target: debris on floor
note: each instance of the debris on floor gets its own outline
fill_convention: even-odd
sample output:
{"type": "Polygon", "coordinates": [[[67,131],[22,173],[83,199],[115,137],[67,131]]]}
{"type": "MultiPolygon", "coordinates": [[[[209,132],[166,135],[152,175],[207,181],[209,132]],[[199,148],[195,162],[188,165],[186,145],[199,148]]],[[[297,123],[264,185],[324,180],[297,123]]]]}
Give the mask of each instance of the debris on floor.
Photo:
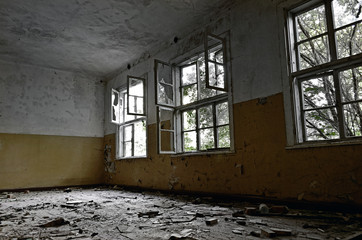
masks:
{"type": "Polygon", "coordinates": [[[86,240],[113,239],[171,239],[197,240],[206,239],[261,239],[265,238],[282,239],[314,239],[348,240],[362,239],[362,217],[357,213],[347,213],[294,209],[287,206],[262,203],[238,202],[227,200],[220,200],[209,197],[196,197],[185,195],[173,195],[156,192],[145,192],[127,191],[119,186],[92,188],[69,188],[61,190],[12,192],[0,193],[0,240],[7,239],[25,240],[48,239],[63,240],[67,239],[86,240]]]}

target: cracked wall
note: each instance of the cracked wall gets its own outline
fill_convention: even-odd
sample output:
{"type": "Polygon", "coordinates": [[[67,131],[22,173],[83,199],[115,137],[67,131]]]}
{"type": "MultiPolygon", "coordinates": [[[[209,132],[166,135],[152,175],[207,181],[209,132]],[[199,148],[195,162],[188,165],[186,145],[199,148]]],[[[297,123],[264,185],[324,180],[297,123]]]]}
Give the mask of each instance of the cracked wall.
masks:
{"type": "MultiPolygon", "coordinates": [[[[107,183],[156,189],[215,193],[233,195],[243,195],[302,201],[347,203],[362,204],[362,164],[361,160],[362,144],[294,149],[288,149],[287,136],[292,130],[285,118],[291,111],[284,107],[283,80],[287,79],[283,31],[283,9],[276,1],[254,1],[249,0],[236,3],[223,17],[205,25],[201,25],[199,29],[211,29],[215,34],[230,30],[232,69],[234,137],[235,143],[235,153],[225,154],[209,154],[189,156],[158,155],[157,150],[156,113],[154,99],[153,59],[167,60],[192,50],[193,46],[200,44],[200,31],[196,31],[179,42],[140,62],[107,83],[105,103],[108,107],[110,89],[124,84],[127,74],[138,76],[148,73],[148,158],[115,161],[116,173],[108,174],[107,183]]],[[[112,152],[114,160],[115,125],[109,124],[109,112],[106,108],[105,136],[106,142],[112,145],[112,152]]],[[[282,1],[286,5],[292,5],[298,1],[282,1]]]]}

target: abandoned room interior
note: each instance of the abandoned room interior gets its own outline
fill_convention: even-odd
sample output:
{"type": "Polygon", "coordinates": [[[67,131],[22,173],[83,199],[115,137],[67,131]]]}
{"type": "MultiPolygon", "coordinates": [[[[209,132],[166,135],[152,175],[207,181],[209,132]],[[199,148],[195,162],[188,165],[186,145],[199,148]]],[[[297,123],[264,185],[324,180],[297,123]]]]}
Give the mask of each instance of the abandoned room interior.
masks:
{"type": "Polygon", "coordinates": [[[362,0],[66,0],[0,0],[0,239],[263,239],[362,239],[362,0]]]}

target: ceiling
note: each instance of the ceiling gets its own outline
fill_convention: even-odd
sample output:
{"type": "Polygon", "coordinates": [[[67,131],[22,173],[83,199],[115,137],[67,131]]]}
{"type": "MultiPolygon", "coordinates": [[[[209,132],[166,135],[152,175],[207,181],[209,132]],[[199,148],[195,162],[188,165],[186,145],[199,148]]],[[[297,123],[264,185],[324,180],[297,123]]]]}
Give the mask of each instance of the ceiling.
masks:
{"type": "Polygon", "coordinates": [[[166,41],[171,42],[174,37],[194,29],[205,19],[205,15],[211,14],[218,11],[229,0],[93,0],[0,0],[0,59],[9,62],[16,62],[72,71],[82,72],[102,77],[110,74],[125,66],[159,44],[166,41]]]}

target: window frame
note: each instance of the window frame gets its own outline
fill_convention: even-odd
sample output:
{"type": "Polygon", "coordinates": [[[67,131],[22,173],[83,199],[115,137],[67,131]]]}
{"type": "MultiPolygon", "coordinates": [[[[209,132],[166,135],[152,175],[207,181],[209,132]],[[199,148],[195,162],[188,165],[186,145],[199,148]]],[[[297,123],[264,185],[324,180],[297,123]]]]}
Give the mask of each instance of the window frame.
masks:
{"type": "Polygon", "coordinates": [[[113,120],[113,109],[115,106],[113,102],[111,104],[111,123],[116,125],[116,141],[115,139],[116,147],[116,152],[115,154],[116,160],[128,159],[141,158],[146,158],[148,154],[148,140],[147,117],[147,92],[146,77],[141,77],[127,76],[127,81],[126,85],[121,86],[115,89],[113,87],[111,90],[111,102],[113,100],[113,95],[114,93],[118,94],[118,111],[119,115],[118,122],[113,120]],[[143,81],[144,114],[128,114],[129,103],[129,78],[139,79],[143,81]],[[145,134],[145,155],[139,155],[135,156],[135,126],[138,122],[146,125],[145,134]],[[131,142],[132,148],[132,156],[123,156],[125,149],[125,142],[131,142]],[[131,134],[131,141],[125,141],[125,136],[124,129],[130,126],[132,127],[131,134]],[[127,115],[134,118],[126,121],[127,115]]]}
{"type": "Polygon", "coordinates": [[[351,55],[347,57],[338,58],[336,36],[336,32],[347,27],[362,23],[362,19],[336,28],[334,24],[332,1],[328,0],[311,0],[313,1],[303,2],[297,5],[285,9],[286,22],[285,20],[286,32],[287,55],[289,78],[289,82],[292,104],[292,113],[294,117],[294,144],[301,145],[320,144],[344,142],[361,142],[362,136],[346,136],[346,125],[343,111],[345,105],[353,103],[362,103],[362,99],[358,99],[353,101],[343,101],[341,94],[341,81],[339,75],[342,71],[362,66],[362,53],[351,55]],[[331,75],[333,79],[336,101],[335,105],[324,108],[330,108],[335,107],[337,111],[338,115],[339,138],[335,139],[319,140],[307,140],[306,131],[306,126],[304,118],[304,110],[303,96],[301,82],[306,80],[320,77],[327,74],[331,75]],[[322,5],[325,7],[326,25],[326,32],[301,41],[297,42],[296,16],[322,5]],[[299,61],[298,44],[320,37],[321,36],[328,36],[328,52],[330,59],[325,63],[300,70],[299,61]]]}
{"type": "MultiPolygon", "coordinates": [[[[217,36],[218,38],[223,39],[222,43],[224,63],[223,63],[225,79],[223,83],[227,86],[221,90],[226,92],[204,99],[200,99],[200,82],[198,78],[196,83],[187,84],[191,85],[197,84],[197,88],[198,98],[195,102],[189,103],[183,105],[182,101],[182,89],[187,86],[182,86],[182,68],[195,64],[196,64],[196,71],[199,72],[199,66],[198,59],[201,54],[205,54],[205,42],[200,46],[201,48],[195,48],[188,52],[178,56],[167,63],[161,60],[155,59],[154,71],[155,81],[155,100],[156,106],[170,108],[174,111],[175,119],[175,146],[176,152],[164,152],[160,151],[160,145],[159,140],[160,136],[159,119],[157,120],[158,132],[158,144],[159,154],[186,155],[210,154],[233,153],[234,151],[233,115],[232,108],[232,86],[230,77],[231,63],[229,58],[230,54],[230,37],[229,39],[230,32],[227,31],[217,36]],[[228,102],[229,124],[225,124],[229,126],[230,147],[226,148],[217,148],[217,146],[213,149],[198,151],[187,152],[183,151],[182,120],[182,112],[187,109],[198,108],[211,104],[217,104],[220,102],[228,102]],[[174,91],[175,106],[165,105],[158,102],[158,87],[157,85],[159,81],[157,78],[157,63],[167,64],[172,67],[172,71],[171,75],[174,79],[173,82],[175,90],[174,91]]],[[[214,138],[217,137],[216,131],[219,126],[214,125],[214,138]]],[[[220,90],[220,88],[206,88],[209,89],[220,90]]],[[[157,109],[157,117],[158,119],[159,110],[157,109]]],[[[204,37],[211,34],[205,33],[204,37]]],[[[205,72],[206,70],[206,60],[205,62],[205,72]]],[[[218,143],[215,140],[215,145],[218,143]]],[[[197,79],[199,75],[197,72],[197,79]]],[[[205,86],[206,84],[206,78],[205,80],[205,86]]]]}

